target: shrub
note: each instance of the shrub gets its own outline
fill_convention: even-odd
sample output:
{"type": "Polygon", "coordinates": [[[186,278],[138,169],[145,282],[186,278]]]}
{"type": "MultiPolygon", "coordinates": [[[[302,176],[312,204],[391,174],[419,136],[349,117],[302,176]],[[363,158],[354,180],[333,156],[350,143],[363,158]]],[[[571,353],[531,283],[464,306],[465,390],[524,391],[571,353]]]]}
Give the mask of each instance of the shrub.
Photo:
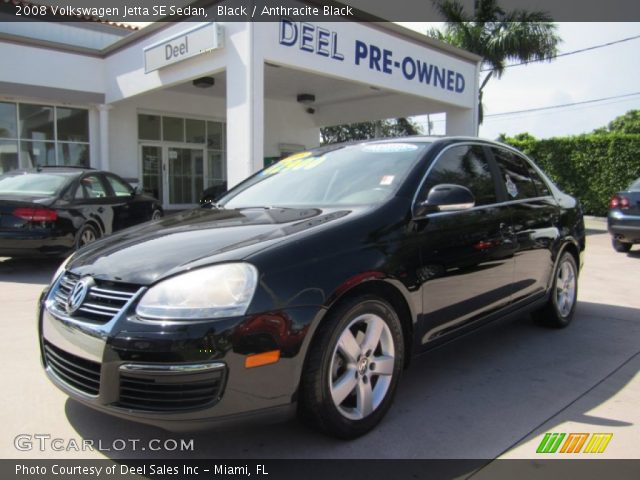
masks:
{"type": "Polygon", "coordinates": [[[625,188],[634,180],[640,176],[640,134],[612,133],[585,134],[577,136],[546,139],[537,139],[523,136],[503,139],[504,141],[529,155],[553,180],[562,190],[578,198],[586,214],[597,215],[606,215],[608,202],[614,193],[625,188]]]}

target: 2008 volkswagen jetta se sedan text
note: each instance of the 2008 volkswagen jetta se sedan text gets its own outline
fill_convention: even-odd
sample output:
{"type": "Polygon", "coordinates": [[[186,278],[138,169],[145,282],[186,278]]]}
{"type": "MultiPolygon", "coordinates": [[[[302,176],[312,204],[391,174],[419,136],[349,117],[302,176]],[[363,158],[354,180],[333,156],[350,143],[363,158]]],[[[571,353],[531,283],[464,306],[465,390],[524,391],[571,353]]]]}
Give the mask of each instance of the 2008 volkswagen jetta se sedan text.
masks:
{"type": "Polygon", "coordinates": [[[70,396],[90,406],[118,416],[175,430],[249,418],[285,416],[295,412],[322,431],[348,439],[370,431],[389,410],[402,373],[411,357],[498,318],[529,311],[541,322],[557,328],[570,324],[576,304],[578,275],[585,244],[584,222],[578,202],[560,191],[528,158],[508,146],[472,138],[410,137],[331,146],[291,156],[245,180],[210,207],[187,211],[117,233],[85,247],[65,261],[41,298],[39,319],[42,360],[49,379],[70,396]]]}

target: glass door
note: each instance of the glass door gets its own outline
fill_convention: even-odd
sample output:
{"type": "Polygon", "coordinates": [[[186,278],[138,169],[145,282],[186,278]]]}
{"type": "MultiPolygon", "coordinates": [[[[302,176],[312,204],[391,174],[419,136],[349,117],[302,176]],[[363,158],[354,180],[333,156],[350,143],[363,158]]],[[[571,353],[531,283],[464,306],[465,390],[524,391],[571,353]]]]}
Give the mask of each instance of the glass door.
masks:
{"type": "Polygon", "coordinates": [[[197,205],[202,194],[204,186],[204,148],[195,148],[179,147],[167,147],[167,175],[168,195],[167,204],[172,207],[185,208],[197,205]]]}
{"type": "Polygon", "coordinates": [[[164,191],[163,184],[162,169],[162,147],[155,145],[141,145],[142,173],[142,184],[144,191],[153,196],[164,204],[165,202],[163,197],[164,191]]]}

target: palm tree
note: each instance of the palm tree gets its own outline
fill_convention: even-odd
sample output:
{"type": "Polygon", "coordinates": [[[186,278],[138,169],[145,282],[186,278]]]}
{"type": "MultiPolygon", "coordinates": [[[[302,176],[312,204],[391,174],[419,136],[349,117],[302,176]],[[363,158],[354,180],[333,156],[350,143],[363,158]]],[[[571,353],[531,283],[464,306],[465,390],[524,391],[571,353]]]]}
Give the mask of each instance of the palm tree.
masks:
{"type": "Polygon", "coordinates": [[[499,78],[503,75],[508,61],[524,63],[545,60],[549,61],[557,55],[557,45],[562,41],[556,32],[556,26],[546,12],[517,10],[507,12],[498,5],[497,0],[475,0],[473,16],[466,12],[462,4],[457,0],[432,0],[436,8],[446,20],[443,30],[429,29],[427,35],[477,54],[482,57],[483,66],[488,72],[480,84],[479,95],[479,124],[483,119],[482,91],[492,76],[499,78]]]}

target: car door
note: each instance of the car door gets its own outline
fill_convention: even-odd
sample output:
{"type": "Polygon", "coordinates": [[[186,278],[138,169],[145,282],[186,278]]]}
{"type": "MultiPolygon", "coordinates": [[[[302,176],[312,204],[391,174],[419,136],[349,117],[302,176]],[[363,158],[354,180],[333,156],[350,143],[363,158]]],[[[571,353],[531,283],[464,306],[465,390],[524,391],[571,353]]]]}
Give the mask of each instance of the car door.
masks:
{"type": "Polygon", "coordinates": [[[148,204],[138,199],[133,188],[123,180],[113,174],[105,173],[104,176],[110,188],[110,202],[114,211],[114,231],[129,227],[143,222],[149,219],[148,204]]]}
{"type": "Polygon", "coordinates": [[[553,252],[560,235],[558,225],[560,210],[546,183],[529,160],[509,148],[496,146],[490,148],[500,171],[501,183],[509,199],[508,203],[512,218],[515,240],[515,262],[513,300],[518,301],[544,294],[554,266],[553,252]]]}
{"type": "Polygon", "coordinates": [[[85,221],[92,221],[98,224],[104,234],[112,233],[114,215],[110,203],[108,186],[100,174],[94,172],[83,175],[80,179],[74,197],[74,202],[77,207],[81,209],[85,221]]]}
{"type": "Polygon", "coordinates": [[[419,276],[422,283],[423,309],[421,339],[423,344],[459,329],[509,304],[514,265],[513,254],[513,239],[509,207],[502,204],[497,184],[497,172],[481,144],[458,144],[445,148],[431,164],[414,201],[414,207],[426,199],[431,188],[443,184],[457,184],[468,188],[475,197],[475,206],[467,209],[430,213],[414,221],[420,237],[421,265],[419,276]]]}

